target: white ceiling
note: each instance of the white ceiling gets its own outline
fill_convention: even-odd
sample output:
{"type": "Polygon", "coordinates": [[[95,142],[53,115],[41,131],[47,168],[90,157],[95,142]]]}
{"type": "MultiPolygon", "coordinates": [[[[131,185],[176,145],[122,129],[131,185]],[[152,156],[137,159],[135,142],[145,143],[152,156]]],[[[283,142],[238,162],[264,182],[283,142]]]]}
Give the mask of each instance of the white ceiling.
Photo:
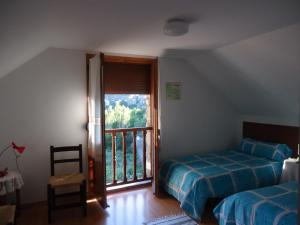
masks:
{"type": "MultiPolygon", "coordinates": [[[[285,121],[299,121],[300,85],[300,23],[260,35],[229,45],[213,50],[208,51],[186,50],[172,50],[170,55],[176,55],[187,59],[199,72],[204,77],[222,94],[241,115],[261,116],[285,119],[285,121]]],[[[170,53],[165,52],[166,56],[170,53]]]]}
{"type": "Polygon", "coordinates": [[[19,0],[0,0],[0,77],[5,75],[49,47],[56,47],[89,50],[95,50],[114,53],[160,56],[168,49],[192,49],[196,50],[213,49],[237,42],[244,39],[268,32],[300,22],[300,0],[228,0],[224,1],[214,0],[130,0],[123,1],[111,0],[30,0],[25,1],[19,0]],[[190,32],[186,35],[181,37],[168,37],[163,35],[162,28],[166,20],[176,16],[191,18],[190,32]]]}

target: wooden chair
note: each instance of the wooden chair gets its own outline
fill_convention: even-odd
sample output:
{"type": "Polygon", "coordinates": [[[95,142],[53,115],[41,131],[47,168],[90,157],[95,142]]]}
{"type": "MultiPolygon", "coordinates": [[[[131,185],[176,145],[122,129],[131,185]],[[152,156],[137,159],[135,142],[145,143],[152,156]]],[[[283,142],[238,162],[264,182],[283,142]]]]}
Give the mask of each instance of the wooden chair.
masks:
{"type": "Polygon", "coordinates": [[[16,207],[13,205],[3,205],[5,206],[0,206],[0,225],[15,225],[15,219],[16,207]]]}
{"type": "Polygon", "coordinates": [[[55,147],[51,146],[50,149],[51,171],[51,176],[48,183],[47,187],[48,199],[48,222],[51,223],[52,221],[52,211],[54,210],[72,207],[81,207],[85,217],[87,214],[87,205],[86,200],[87,196],[86,189],[86,180],[82,172],[82,146],[81,144],[77,146],[55,147]],[[55,167],[54,169],[55,164],[66,163],[75,163],[78,162],[79,166],[79,172],[65,175],[55,175],[55,167]],[[76,196],[80,195],[80,202],[65,204],[56,205],[56,198],[59,198],[69,196],[76,196]],[[78,151],[78,158],[60,159],[55,159],[54,154],[60,152],[75,152],[78,151]],[[79,186],[81,190],[74,192],[63,193],[57,194],[55,193],[55,189],[69,186],[79,186]]]}

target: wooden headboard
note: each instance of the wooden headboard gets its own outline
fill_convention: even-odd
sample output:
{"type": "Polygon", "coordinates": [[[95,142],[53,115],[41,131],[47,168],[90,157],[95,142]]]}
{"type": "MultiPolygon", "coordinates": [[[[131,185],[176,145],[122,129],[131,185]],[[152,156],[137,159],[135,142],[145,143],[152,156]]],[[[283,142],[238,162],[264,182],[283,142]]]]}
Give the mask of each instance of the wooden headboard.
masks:
{"type": "Polygon", "coordinates": [[[298,153],[299,133],[299,127],[288,126],[276,125],[265,124],[250,122],[243,122],[243,137],[246,138],[250,138],[261,141],[278,143],[287,144],[293,151],[293,157],[297,157],[298,153]]]}

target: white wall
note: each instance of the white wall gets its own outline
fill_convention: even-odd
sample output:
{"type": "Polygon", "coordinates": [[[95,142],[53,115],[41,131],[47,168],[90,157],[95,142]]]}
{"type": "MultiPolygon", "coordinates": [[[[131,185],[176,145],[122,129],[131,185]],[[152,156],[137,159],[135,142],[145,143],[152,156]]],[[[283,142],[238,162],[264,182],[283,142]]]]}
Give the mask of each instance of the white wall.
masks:
{"type": "Polygon", "coordinates": [[[298,120],[299,111],[298,104],[300,94],[299,90],[300,78],[300,66],[299,62],[300,56],[300,45],[298,40],[300,39],[300,23],[291,26],[260,35],[211,51],[186,51],[185,55],[190,63],[192,64],[228,99],[239,113],[244,116],[268,117],[286,121],[293,123],[298,120]]]}
{"type": "MultiPolygon", "coordinates": [[[[6,76],[0,79],[0,140],[3,147],[12,141],[27,146],[26,151],[20,160],[20,165],[25,183],[22,193],[23,203],[46,200],[46,185],[50,172],[49,145],[69,145],[81,143],[86,147],[87,134],[85,130],[86,114],[86,87],[85,52],[80,51],[50,48],[6,76]]],[[[236,145],[237,124],[239,117],[226,100],[192,65],[181,59],[159,58],[159,71],[161,118],[161,147],[160,158],[164,159],[171,156],[188,154],[195,152],[217,151],[236,145]],[[182,83],[182,93],[181,100],[175,101],[166,99],[165,84],[172,81],[182,83]]],[[[0,162],[0,168],[7,166],[11,169],[15,169],[15,162],[12,154],[7,154],[0,162]]]]}
{"type": "Polygon", "coordinates": [[[238,119],[238,115],[233,111],[231,107],[226,101],[210,84],[207,80],[203,79],[201,74],[188,63],[184,60],[178,59],[159,58],[159,79],[160,87],[159,91],[161,112],[160,113],[161,138],[160,155],[161,159],[165,159],[172,156],[190,154],[188,153],[211,151],[223,150],[228,147],[232,147],[236,142],[236,126],[238,119]],[[166,82],[181,82],[182,88],[181,100],[166,100],[166,82]]]}
{"type": "Polygon", "coordinates": [[[248,121],[283,125],[298,126],[299,122],[300,77],[300,47],[299,43],[300,33],[300,23],[296,24],[253,37],[242,41],[213,50],[170,49],[165,52],[164,56],[173,56],[185,58],[189,63],[195,67],[199,74],[213,85],[230,104],[239,115],[239,121],[237,125],[237,138],[240,139],[242,135],[242,121],[248,121]]]}
{"type": "MultiPolygon", "coordinates": [[[[237,98],[240,98],[237,104],[240,109],[241,115],[241,121],[239,125],[240,132],[239,132],[241,138],[242,134],[242,122],[246,121],[280,125],[299,126],[299,107],[298,100],[300,97],[299,91],[300,83],[300,66],[299,62],[300,58],[300,47],[299,43],[300,33],[300,23],[293,25],[251,38],[216,50],[214,53],[237,69],[231,71],[239,71],[240,78],[236,78],[236,84],[240,86],[245,92],[240,91],[237,98]],[[248,79],[248,87],[244,85],[241,78],[248,79]]],[[[228,85],[227,90],[238,90],[235,86],[228,85]]],[[[226,75],[230,76],[227,71],[226,75]]],[[[231,96],[232,100],[235,97],[231,96]]]]}
{"type": "MultiPolygon", "coordinates": [[[[46,200],[46,185],[50,174],[49,145],[69,145],[81,143],[86,147],[86,132],[84,127],[86,120],[86,89],[85,52],[79,51],[50,48],[6,76],[0,79],[0,103],[1,107],[0,116],[0,140],[3,147],[12,141],[27,146],[26,150],[19,161],[25,183],[22,193],[22,203],[46,200]]],[[[160,58],[159,64],[161,107],[161,157],[165,158],[170,156],[215,150],[221,150],[235,144],[236,120],[236,115],[226,102],[192,66],[183,60],[160,58]],[[180,81],[182,85],[182,99],[178,101],[166,101],[165,83],[169,81],[180,81]]],[[[0,161],[0,167],[3,168],[7,166],[11,169],[16,169],[13,155],[8,153],[0,161]]]]}
{"type": "MultiPolygon", "coordinates": [[[[25,203],[44,200],[46,199],[46,186],[50,173],[50,162],[49,145],[55,145],[59,146],[66,145],[76,145],[80,143],[86,146],[87,133],[84,128],[86,120],[86,83],[85,60],[85,52],[52,48],[45,51],[6,76],[0,79],[0,149],[12,141],[27,147],[26,151],[19,160],[25,184],[21,192],[22,202],[25,203]]],[[[6,166],[10,169],[15,169],[15,164],[13,155],[8,153],[0,162],[0,169],[6,166]]]]}

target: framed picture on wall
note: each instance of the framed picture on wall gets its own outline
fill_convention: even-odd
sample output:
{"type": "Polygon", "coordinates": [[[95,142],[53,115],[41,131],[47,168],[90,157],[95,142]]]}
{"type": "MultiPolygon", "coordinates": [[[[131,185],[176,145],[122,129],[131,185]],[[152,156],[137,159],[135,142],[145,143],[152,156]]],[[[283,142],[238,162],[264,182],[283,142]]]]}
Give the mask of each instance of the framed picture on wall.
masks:
{"type": "Polygon", "coordinates": [[[181,98],[181,83],[179,82],[167,82],[166,85],[166,92],[167,100],[180,100],[181,98]]]}

